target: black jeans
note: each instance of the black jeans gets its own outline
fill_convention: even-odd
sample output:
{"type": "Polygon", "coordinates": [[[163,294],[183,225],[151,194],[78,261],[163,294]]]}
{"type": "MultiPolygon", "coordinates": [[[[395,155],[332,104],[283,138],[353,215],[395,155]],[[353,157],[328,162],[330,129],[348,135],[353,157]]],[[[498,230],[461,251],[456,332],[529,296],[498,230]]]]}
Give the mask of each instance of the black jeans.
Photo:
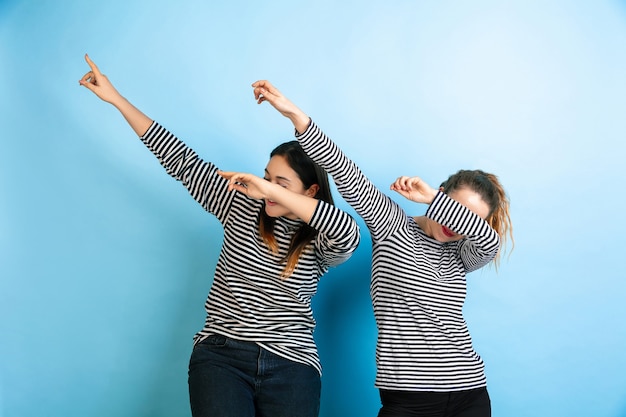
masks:
{"type": "Polygon", "coordinates": [[[189,388],[191,409],[193,417],[318,417],[320,404],[321,377],[315,368],[285,359],[266,350],[251,342],[243,342],[214,334],[195,346],[191,356],[189,368],[189,388]]]}
{"type": "Polygon", "coordinates": [[[453,392],[424,392],[380,390],[382,407],[379,412],[378,417],[491,417],[490,399],[486,388],[479,388],[470,390],[453,392]]]}

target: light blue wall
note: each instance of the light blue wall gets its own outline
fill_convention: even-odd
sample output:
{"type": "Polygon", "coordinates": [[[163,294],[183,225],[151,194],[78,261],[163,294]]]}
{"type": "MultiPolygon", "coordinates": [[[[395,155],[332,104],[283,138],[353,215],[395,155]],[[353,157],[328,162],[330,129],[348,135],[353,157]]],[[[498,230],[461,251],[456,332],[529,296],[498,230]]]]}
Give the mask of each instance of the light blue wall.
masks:
{"type": "MultiPolygon", "coordinates": [[[[268,78],[310,115],[384,189],[399,175],[419,175],[434,185],[459,168],[481,168],[498,173],[511,195],[516,247],[497,275],[491,268],[470,275],[466,316],[478,351],[485,359],[494,416],[626,417],[626,288],[623,264],[626,79],[626,4],[622,1],[409,1],[221,2],[113,1],[100,2],[0,1],[0,277],[0,417],[83,416],[188,416],[186,371],[193,333],[203,325],[203,307],[221,240],[221,228],[162,169],[114,109],[96,99],[76,82],[88,69],[82,58],[87,51],[125,96],[223,169],[262,172],[270,148],[292,136],[291,124],[266,105],[256,106],[249,85],[258,78],[268,78]]],[[[373,384],[375,329],[369,297],[369,236],[364,229],[364,242],[352,260],[325,276],[316,299],[317,339],[324,366],[322,417],[376,416],[379,403],[373,384]]],[[[401,202],[415,215],[424,209],[401,202]]]]}

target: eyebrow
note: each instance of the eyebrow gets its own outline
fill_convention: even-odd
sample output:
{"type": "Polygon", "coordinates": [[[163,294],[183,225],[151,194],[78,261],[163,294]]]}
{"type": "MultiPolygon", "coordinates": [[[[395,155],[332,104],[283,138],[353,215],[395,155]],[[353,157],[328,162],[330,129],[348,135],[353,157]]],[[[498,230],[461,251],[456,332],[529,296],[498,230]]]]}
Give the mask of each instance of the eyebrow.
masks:
{"type": "MultiPolygon", "coordinates": [[[[289,182],[291,182],[291,180],[289,178],[280,176],[278,176],[275,178],[289,182]]],[[[269,176],[271,176],[271,175],[267,169],[264,169],[265,173],[269,176]]]]}

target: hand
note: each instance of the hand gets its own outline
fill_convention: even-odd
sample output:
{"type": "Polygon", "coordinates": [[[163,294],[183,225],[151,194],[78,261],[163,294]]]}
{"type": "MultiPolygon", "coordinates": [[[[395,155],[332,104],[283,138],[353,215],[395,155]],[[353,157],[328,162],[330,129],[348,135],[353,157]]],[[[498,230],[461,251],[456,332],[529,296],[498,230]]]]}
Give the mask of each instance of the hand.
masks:
{"type": "Polygon", "coordinates": [[[298,108],[289,100],[276,88],[268,81],[264,80],[260,80],[252,84],[254,91],[254,96],[258,104],[260,104],[265,101],[269,103],[284,116],[288,117],[292,114],[298,111],[298,108]]]}
{"type": "Polygon", "coordinates": [[[303,133],[307,128],[309,124],[309,117],[293,103],[288,99],[268,81],[264,80],[260,80],[252,84],[254,91],[254,96],[259,105],[265,101],[269,103],[284,116],[290,119],[298,132],[303,133]]]}
{"type": "MultiPolygon", "coordinates": [[[[278,204],[291,212],[282,215],[294,219],[299,218],[309,224],[319,202],[320,201],[306,194],[308,190],[303,193],[292,191],[282,186],[251,174],[218,171],[218,175],[228,180],[228,189],[237,191],[243,193],[252,198],[259,200],[268,200],[278,204]]],[[[309,190],[313,190],[312,186],[309,190]]]]}
{"type": "Polygon", "coordinates": [[[121,97],[121,96],[113,86],[105,75],[102,74],[94,62],[93,63],[86,53],[85,58],[91,70],[85,74],[79,82],[79,84],[89,89],[101,99],[106,102],[112,103],[121,97]]]}
{"type": "Polygon", "coordinates": [[[437,191],[431,187],[418,177],[412,177],[400,176],[395,182],[391,184],[390,189],[397,192],[409,200],[419,203],[431,204],[437,192],[437,191]]]}
{"type": "Polygon", "coordinates": [[[245,194],[254,199],[264,199],[268,198],[273,184],[266,180],[252,174],[231,172],[218,171],[218,175],[230,181],[229,182],[228,187],[229,191],[235,190],[245,194]]]}

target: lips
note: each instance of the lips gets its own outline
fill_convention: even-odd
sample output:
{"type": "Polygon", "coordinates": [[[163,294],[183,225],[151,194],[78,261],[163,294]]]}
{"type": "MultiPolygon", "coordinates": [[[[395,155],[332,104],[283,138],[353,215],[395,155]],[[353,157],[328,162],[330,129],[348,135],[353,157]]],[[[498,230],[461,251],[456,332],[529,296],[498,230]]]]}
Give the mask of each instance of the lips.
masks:
{"type": "Polygon", "coordinates": [[[450,238],[455,236],[454,232],[451,231],[451,230],[444,226],[442,226],[442,231],[445,236],[450,238]]]}
{"type": "Polygon", "coordinates": [[[274,203],[276,202],[270,200],[266,200],[266,204],[269,206],[274,206],[278,203],[274,203]]]}

